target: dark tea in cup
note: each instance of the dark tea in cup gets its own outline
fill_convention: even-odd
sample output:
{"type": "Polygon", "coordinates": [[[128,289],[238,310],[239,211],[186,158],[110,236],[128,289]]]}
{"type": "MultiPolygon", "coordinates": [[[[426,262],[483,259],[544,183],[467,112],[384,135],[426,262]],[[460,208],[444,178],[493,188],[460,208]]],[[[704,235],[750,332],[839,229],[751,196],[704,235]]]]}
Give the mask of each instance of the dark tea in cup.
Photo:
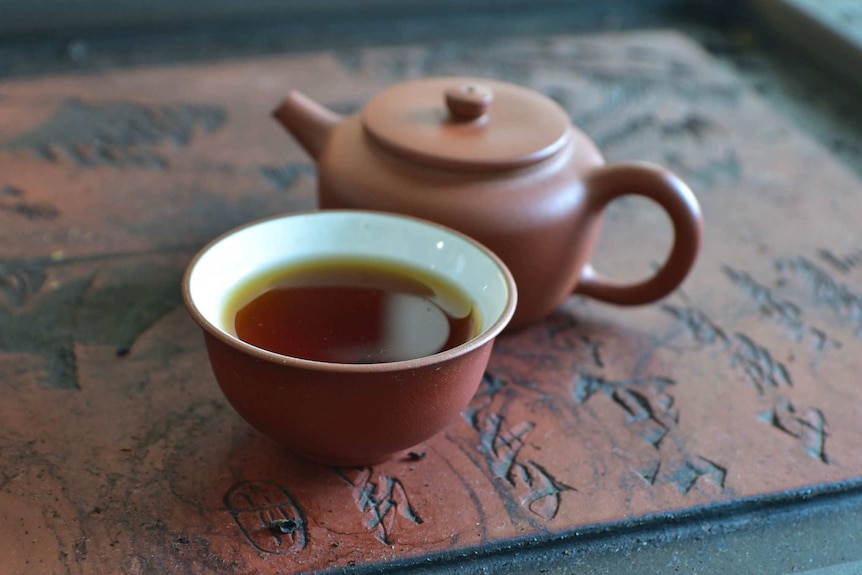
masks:
{"type": "Polygon", "coordinates": [[[453,283],[426,270],[380,259],[352,257],[317,259],[295,263],[264,272],[239,285],[230,296],[225,323],[233,325],[238,338],[257,347],[287,356],[323,362],[355,364],[397,362],[429,356],[465,343],[477,334],[481,326],[476,307],[465,292],[453,283]]]}

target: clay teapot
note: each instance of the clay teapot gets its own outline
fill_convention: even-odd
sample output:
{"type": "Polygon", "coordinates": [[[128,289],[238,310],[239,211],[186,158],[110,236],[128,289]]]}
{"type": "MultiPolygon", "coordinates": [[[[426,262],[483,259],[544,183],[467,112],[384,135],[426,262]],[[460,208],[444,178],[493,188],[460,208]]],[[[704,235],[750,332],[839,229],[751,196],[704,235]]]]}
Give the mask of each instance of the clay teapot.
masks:
{"type": "Polygon", "coordinates": [[[702,219],[698,202],[684,182],[663,167],[642,163],[606,164],[595,144],[571,122],[566,112],[554,101],[535,91],[495,80],[458,77],[419,79],[391,87],[372,98],[360,112],[344,118],[294,90],[274,111],[274,116],[318,164],[318,206],[396,212],[434,221],[472,236],[500,256],[512,272],[520,293],[512,328],[544,318],[573,293],[620,305],[648,304],[669,294],[682,282],[694,264],[701,243],[702,219]],[[650,278],[631,284],[618,284],[601,277],[588,262],[598,238],[603,211],[612,200],[630,194],[651,198],[668,213],[676,238],[664,263],[650,278]]]}

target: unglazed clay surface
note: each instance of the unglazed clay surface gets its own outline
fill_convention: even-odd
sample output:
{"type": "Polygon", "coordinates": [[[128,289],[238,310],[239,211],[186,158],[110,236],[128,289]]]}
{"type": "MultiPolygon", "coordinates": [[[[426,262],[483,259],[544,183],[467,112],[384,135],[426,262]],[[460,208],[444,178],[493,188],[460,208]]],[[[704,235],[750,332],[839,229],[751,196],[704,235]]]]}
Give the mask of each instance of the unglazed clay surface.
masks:
{"type": "Polygon", "coordinates": [[[671,293],[684,280],[696,260],[702,237],[702,217],[697,199],[685,183],[664,167],[639,163],[605,165],[603,157],[590,138],[570,122],[565,110],[540,92],[506,82],[480,78],[449,76],[410,81],[392,86],[372,98],[360,113],[344,118],[295,90],[290,92],[273,114],[315,161],[318,169],[318,203],[321,208],[363,208],[408,214],[445,224],[476,238],[500,256],[513,273],[521,295],[512,326],[519,327],[546,317],[574,292],[607,302],[625,305],[649,304],[671,293]],[[595,273],[589,262],[598,238],[605,207],[627,194],[648,198],[666,210],[675,233],[671,251],[655,273],[633,284],[616,283],[595,273]]]}
{"type": "MultiPolygon", "coordinates": [[[[383,462],[442,431],[458,417],[477,390],[487,366],[493,341],[512,319],[517,297],[513,278],[498,257],[468,237],[427,221],[391,214],[351,210],[315,210],[259,220],[225,234],[196,254],[183,280],[183,298],[189,312],[204,332],[212,372],[229,402],[252,426],[297,454],[317,463],[342,466],[365,466],[383,462]],[[392,362],[329,363],[286,356],[241,340],[233,324],[236,310],[228,309],[231,292],[250,278],[279,267],[328,258],[355,260],[370,259],[409,266],[434,274],[464,291],[468,306],[477,310],[479,330],[459,345],[434,353],[392,362]]],[[[302,323],[304,334],[313,326],[302,323]]]]}

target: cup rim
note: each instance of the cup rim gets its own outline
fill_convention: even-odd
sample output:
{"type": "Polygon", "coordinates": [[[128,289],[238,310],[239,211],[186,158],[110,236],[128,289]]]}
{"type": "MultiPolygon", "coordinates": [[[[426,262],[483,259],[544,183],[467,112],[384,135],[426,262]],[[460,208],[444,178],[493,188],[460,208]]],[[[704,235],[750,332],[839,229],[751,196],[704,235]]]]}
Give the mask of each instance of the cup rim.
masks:
{"type": "Polygon", "coordinates": [[[512,274],[500,257],[481,243],[466,234],[439,223],[408,215],[366,209],[311,209],[276,215],[248,222],[225,232],[211,240],[194,255],[187,266],[182,279],[182,295],[185,306],[195,322],[211,336],[236,350],[266,362],[310,370],[334,373],[380,373],[420,368],[438,364],[469,353],[489,343],[501,333],[512,319],[517,303],[517,288],[512,274]],[[337,213],[380,216],[411,221],[418,225],[437,228],[474,246],[492,260],[500,272],[506,289],[506,299],[502,313],[491,325],[466,342],[437,353],[407,360],[366,364],[334,363],[300,358],[281,354],[257,347],[229,334],[206,318],[196,305],[190,289],[190,278],[198,262],[211,249],[222,241],[248,228],[276,220],[302,216],[313,216],[319,214],[339,214],[337,213]]]}

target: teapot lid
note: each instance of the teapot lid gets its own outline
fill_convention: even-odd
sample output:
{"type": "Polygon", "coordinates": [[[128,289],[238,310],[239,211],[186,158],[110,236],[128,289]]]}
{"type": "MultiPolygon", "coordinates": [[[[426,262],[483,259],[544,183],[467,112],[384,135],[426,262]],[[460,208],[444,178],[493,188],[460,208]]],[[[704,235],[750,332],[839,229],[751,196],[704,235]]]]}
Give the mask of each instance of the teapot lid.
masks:
{"type": "Polygon", "coordinates": [[[509,169],[529,165],[545,159],[563,147],[570,137],[570,121],[567,113],[556,103],[538,92],[508,83],[474,78],[446,77],[419,80],[397,85],[372,98],[360,115],[366,133],[381,146],[400,157],[434,167],[475,171],[509,169]]]}

